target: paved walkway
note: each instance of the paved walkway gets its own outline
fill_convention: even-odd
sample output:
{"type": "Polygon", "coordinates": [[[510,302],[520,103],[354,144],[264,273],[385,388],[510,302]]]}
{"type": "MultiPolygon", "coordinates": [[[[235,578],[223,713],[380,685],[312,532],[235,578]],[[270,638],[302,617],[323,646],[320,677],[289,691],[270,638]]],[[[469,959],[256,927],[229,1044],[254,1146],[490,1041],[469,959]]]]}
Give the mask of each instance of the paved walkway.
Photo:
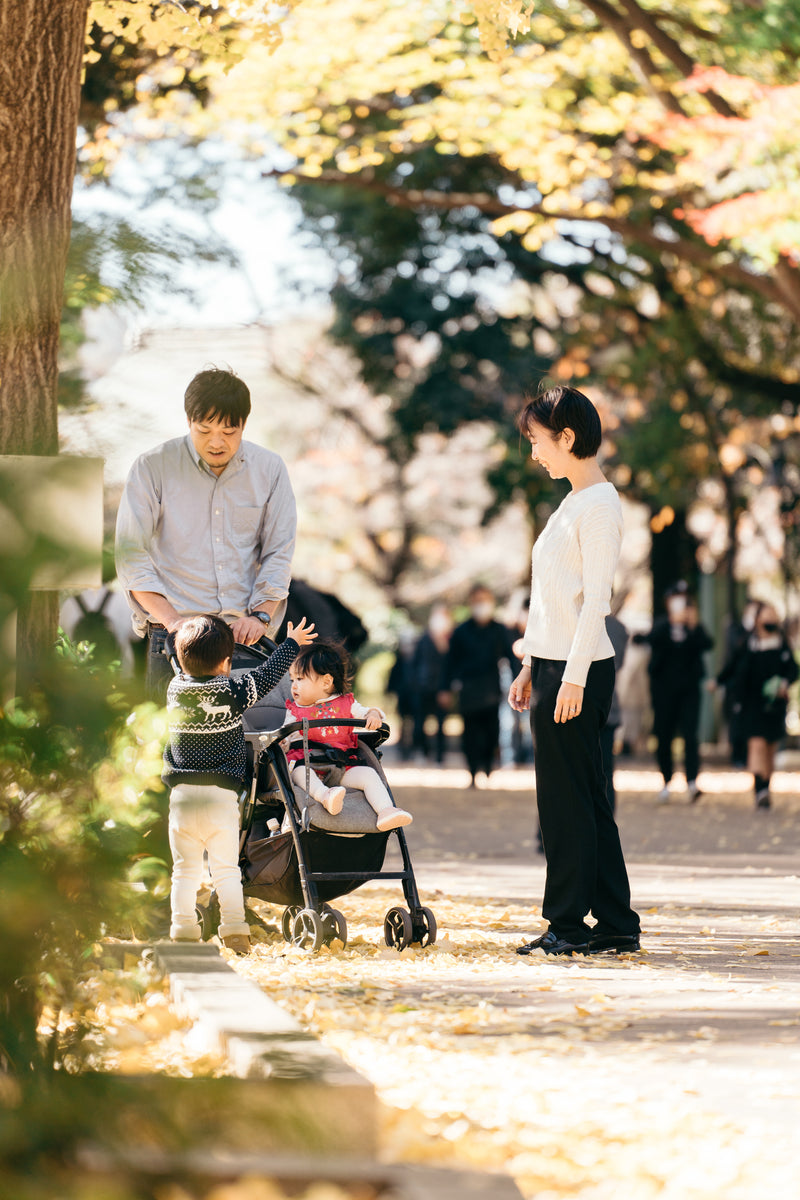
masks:
{"type": "Polygon", "coordinates": [[[416,815],[407,835],[423,903],[435,911],[441,931],[435,947],[397,952],[382,945],[383,914],[401,899],[396,883],[375,881],[336,902],[348,919],[350,941],[313,956],[285,945],[275,929],[235,966],[373,1083],[383,1106],[380,1151],[385,1160],[476,1167],[513,1176],[526,1200],[759,1200],[800,1195],[800,1153],[795,1148],[800,1112],[800,773],[777,776],[773,809],[755,811],[746,777],[716,767],[701,774],[704,796],[692,806],[679,791],[667,807],[655,804],[660,782],[648,763],[625,763],[617,775],[619,820],[644,936],[642,954],[561,959],[516,956],[514,948],[539,928],[544,862],[536,848],[531,770],[496,772],[488,787],[470,790],[457,758],[444,769],[398,765],[386,754],[386,770],[397,801],[416,815]]]}
{"type": "MultiPolygon", "coordinates": [[[[788,1145],[800,1122],[800,774],[784,773],[776,778],[773,809],[755,812],[746,776],[715,768],[702,774],[703,798],[691,807],[679,791],[668,806],[655,805],[660,778],[644,764],[617,771],[618,817],[629,866],[635,905],[643,917],[643,954],[620,959],[612,956],[553,961],[547,976],[564,982],[535,996],[535,1010],[540,1040],[580,1028],[581,1042],[591,1044],[591,1061],[577,1049],[584,1070],[606,1074],[610,1103],[616,1103],[615,1084],[624,1088],[634,1075],[645,1090],[735,1122],[745,1136],[768,1138],[771,1157],[794,1156],[800,1195],[800,1154],[788,1145]]],[[[387,771],[396,799],[415,812],[412,851],[423,901],[435,907],[435,894],[496,902],[498,909],[541,900],[545,864],[535,848],[530,770],[497,772],[486,789],[467,790],[465,773],[455,767],[439,772],[418,767],[388,766],[387,771]]],[[[512,1009],[531,1005],[531,996],[513,967],[505,984],[494,976],[483,997],[486,1003],[512,1009]]],[[[481,983],[472,972],[461,983],[480,995],[481,983]]],[[[533,915],[528,932],[541,924],[533,915]]]]}

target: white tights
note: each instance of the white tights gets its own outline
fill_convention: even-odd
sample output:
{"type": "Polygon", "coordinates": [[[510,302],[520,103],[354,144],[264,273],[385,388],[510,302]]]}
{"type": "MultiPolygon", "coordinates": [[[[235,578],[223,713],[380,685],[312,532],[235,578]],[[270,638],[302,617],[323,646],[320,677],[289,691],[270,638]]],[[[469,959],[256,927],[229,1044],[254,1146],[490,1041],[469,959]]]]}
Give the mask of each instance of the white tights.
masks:
{"type": "MultiPolygon", "coordinates": [[[[373,768],[365,766],[355,766],[346,769],[341,781],[343,786],[362,790],[368,802],[375,812],[379,813],[393,806],[393,801],[377,772],[373,768]]],[[[328,789],[313,768],[309,772],[309,795],[320,803],[327,794],[328,789]]],[[[305,790],[306,784],[306,769],[302,761],[291,766],[291,780],[305,790]]]]}

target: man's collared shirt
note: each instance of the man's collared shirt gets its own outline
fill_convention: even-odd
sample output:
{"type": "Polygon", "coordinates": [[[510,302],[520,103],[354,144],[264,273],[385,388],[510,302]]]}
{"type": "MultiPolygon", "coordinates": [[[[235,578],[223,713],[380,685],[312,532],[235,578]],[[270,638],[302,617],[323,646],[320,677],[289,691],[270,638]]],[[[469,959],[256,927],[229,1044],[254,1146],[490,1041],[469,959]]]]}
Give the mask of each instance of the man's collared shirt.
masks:
{"type": "Polygon", "coordinates": [[[266,601],[284,599],[288,593],[296,529],[296,506],[286,467],[279,455],[244,440],[234,457],[218,477],[199,456],[189,436],[168,441],[137,458],[129,474],[119,508],[116,533],[117,572],[134,612],[134,624],[141,626],[146,617],[129,593],[147,591],[164,595],[180,615],[208,612],[246,612],[266,601]]]}

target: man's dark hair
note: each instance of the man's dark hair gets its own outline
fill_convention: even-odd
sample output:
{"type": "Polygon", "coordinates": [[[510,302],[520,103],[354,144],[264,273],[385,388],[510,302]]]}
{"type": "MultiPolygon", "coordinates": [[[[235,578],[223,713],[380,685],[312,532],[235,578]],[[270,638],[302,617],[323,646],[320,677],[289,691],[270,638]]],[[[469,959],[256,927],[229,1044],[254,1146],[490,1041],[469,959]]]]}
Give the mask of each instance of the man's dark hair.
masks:
{"type": "Polygon", "coordinates": [[[351,682],[349,663],[347,652],[342,644],[334,641],[318,641],[301,648],[292,665],[296,674],[301,677],[307,676],[310,672],[320,676],[330,674],[332,678],[334,693],[346,693],[350,690],[351,682]]]}
{"type": "Polygon", "coordinates": [[[251,410],[251,402],[249,388],[232,370],[212,367],[197,373],[185,390],[185,412],[190,422],[218,419],[227,421],[234,425],[244,425],[251,410]]]}
{"type": "Polygon", "coordinates": [[[210,675],[228,658],[233,656],[234,640],[231,628],[219,617],[210,613],[189,618],[179,627],[174,638],[177,657],[182,671],[187,675],[195,677],[210,675]]]}
{"type": "Polygon", "coordinates": [[[575,438],[571,451],[578,459],[592,458],[599,450],[602,438],[602,428],[598,412],[593,403],[579,390],[565,386],[556,386],[542,391],[528,402],[518,417],[518,427],[524,436],[529,436],[534,425],[542,426],[555,437],[568,428],[574,432],[575,438]]]}

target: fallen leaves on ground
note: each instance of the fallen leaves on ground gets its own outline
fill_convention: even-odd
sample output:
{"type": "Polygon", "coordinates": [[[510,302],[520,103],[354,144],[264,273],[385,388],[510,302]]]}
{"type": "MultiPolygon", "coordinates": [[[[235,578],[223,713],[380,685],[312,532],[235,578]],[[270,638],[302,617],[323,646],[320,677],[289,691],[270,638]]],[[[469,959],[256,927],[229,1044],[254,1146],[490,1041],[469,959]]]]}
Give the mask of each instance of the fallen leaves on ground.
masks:
{"type": "MultiPolygon", "coordinates": [[[[649,1022],[648,997],[662,985],[666,960],[690,1013],[706,988],[723,1004],[732,990],[725,976],[701,967],[710,935],[700,922],[682,960],[659,942],[657,954],[568,960],[518,957],[514,949],[540,925],[527,908],[438,895],[429,901],[441,929],[437,945],[398,952],[383,945],[383,916],[398,899],[382,885],[370,884],[337,902],[347,914],[351,941],[310,954],[268,934],[237,967],[373,1082],[383,1106],[382,1148],[385,1159],[509,1172],[530,1200],[579,1197],[583,1200],[648,1200],[655,1196],[686,1200],[755,1200],[768,1192],[791,1194],[797,1169],[777,1152],[765,1168],[761,1139],[712,1110],[702,1098],[703,1055],[721,1034],[701,1013],[682,1030],[649,1022]],[[622,971],[628,996],[613,996],[622,971]]],[[[738,1086],[752,1085],[744,1070],[738,1086]]]]}

